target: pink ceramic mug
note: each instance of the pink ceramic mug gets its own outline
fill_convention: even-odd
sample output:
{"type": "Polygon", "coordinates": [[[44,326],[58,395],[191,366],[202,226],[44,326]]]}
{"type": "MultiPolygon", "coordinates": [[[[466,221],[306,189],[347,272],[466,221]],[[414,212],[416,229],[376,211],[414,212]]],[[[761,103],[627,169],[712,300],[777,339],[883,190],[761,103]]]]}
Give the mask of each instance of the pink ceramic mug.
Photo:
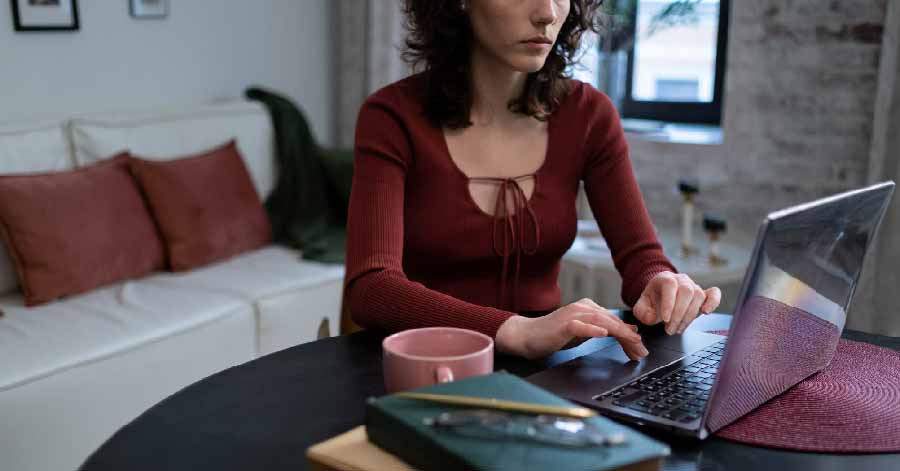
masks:
{"type": "Polygon", "coordinates": [[[467,377],[493,373],[493,341],[489,336],[467,329],[444,327],[434,327],[408,330],[394,334],[383,340],[383,367],[386,390],[390,393],[414,389],[432,384],[452,381],[467,377]]]}

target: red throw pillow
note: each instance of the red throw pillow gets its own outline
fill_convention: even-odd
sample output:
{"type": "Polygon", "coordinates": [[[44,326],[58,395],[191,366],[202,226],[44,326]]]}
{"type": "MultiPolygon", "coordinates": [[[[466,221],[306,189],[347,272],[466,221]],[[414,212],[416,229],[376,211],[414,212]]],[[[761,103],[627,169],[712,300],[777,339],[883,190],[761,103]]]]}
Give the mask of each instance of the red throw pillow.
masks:
{"type": "Polygon", "coordinates": [[[272,240],[270,223],[234,141],[232,140],[223,146],[194,156],[164,161],[132,158],[132,170],[142,188],[165,240],[170,268],[174,271],[184,271],[266,245],[272,240]]]}
{"type": "Polygon", "coordinates": [[[160,237],[138,188],[129,171],[128,158],[123,154],[98,164],[71,171],[37,174],[0,176],[0,232],[18,272],[27,306],[32,306],[124,279],[135,278],[164,267],[164,249],[160,237]]]}

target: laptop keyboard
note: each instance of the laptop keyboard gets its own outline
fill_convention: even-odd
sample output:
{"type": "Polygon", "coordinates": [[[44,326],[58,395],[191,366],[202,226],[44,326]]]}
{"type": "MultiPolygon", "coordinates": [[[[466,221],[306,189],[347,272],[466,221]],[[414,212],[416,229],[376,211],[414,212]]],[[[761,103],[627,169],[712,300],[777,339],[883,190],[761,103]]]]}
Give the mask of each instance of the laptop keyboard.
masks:
{"type": "Polygon", "coordinates": [[[598,402],[612,397],[612,405],[675,421],[687,423],[699,419],[705,408],[713,382],[716,376],[725,342],[724,339],[673,364],[655,371],[634,381],[605,394],[595,397],[598,402]]]}

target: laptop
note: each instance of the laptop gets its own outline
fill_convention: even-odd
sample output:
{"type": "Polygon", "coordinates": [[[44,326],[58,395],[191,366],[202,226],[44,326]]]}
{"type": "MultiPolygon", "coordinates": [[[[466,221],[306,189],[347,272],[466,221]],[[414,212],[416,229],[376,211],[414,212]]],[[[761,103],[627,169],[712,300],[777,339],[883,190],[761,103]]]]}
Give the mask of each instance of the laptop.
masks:
{"type": "Polygon", "coordinates": [[[527,380],[559,395],[628,423],[701,440],[829,365],[846,321],[846,314],[856,288],[866,253],[884,216],[894,190],[895,182],[886,182],[770,213],[760,226],[727,337],[691,329],[680,335],[666,335],[661,328],[650,328],[643,338],[650,354],[639,361],[630,361],[618,343],[530,376],[527,380]]]}

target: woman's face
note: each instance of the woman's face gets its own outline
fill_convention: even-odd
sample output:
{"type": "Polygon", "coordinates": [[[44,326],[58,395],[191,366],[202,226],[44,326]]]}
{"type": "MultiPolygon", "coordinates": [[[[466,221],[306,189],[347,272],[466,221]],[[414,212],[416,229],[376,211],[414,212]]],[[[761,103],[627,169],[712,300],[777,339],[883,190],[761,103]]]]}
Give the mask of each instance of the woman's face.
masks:
{"type": "Polygon", "coordinates": [[[515,70],[528,73],[535,72],[541,69],[556,39],[560,28],[568,15],[570,7],[570,0],[464,0],[470,19],[476,43],[481,50],[515,70]]]}

